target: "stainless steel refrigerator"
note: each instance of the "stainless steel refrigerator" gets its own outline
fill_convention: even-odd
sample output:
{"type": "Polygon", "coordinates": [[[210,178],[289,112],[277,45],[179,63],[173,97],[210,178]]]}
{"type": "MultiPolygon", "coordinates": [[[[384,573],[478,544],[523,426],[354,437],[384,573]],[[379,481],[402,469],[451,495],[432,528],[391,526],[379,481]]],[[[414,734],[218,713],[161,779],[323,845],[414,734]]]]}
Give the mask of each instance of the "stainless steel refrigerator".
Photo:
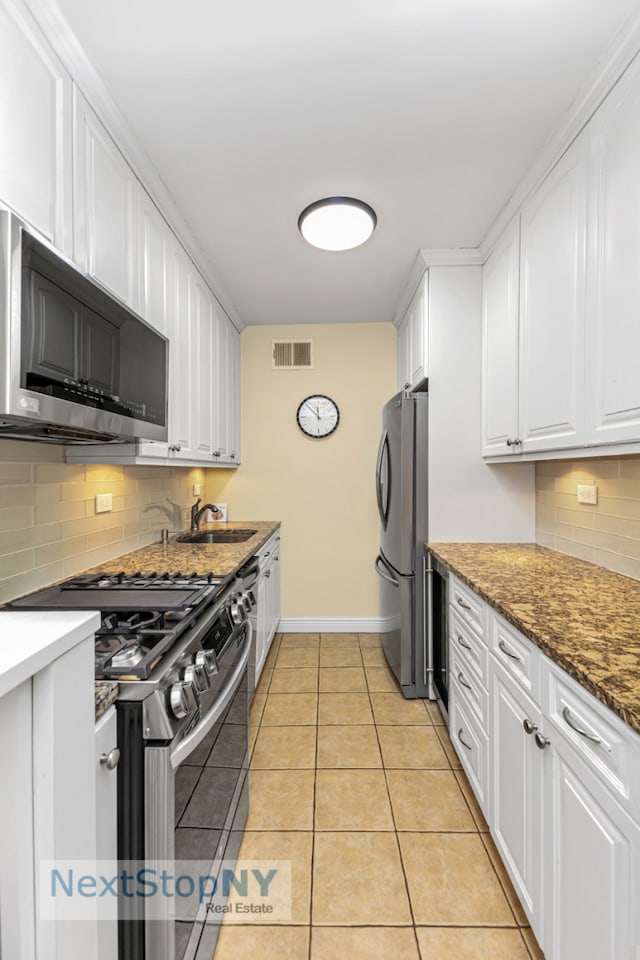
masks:
{"type": "Polygon", "coordinates": [[[378,508],[380,516],[380,551],[374,563],[380,578],[380,609],[383,625],[383,648],[388,663],[397,678],[406,698],[433,697],[431,655],[425,611],[424,543],[428,538],[428,397],[427,393],[407,394],[401,392],[389,400],[382,411],[382,430],[376,468],[376,487],[378,508]]]}

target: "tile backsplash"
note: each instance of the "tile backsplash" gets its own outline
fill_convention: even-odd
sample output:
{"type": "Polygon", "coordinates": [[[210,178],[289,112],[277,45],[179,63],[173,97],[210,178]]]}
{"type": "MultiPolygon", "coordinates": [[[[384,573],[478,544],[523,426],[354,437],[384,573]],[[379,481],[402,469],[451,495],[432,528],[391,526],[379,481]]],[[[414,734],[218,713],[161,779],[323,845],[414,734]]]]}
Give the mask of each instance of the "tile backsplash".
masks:
{"type": "Polygon", "coordinates": [[[205,470],[167,467],[65,464],[63,446],[0,439],[0,603],[145,545],[158,539],[162,528],[178,530],[187,526],[188,510],[193,500],[193,484],[200,483],[204,502],[205,470]],[[101,493],[112,493],[112,512],[95,514],[95,496],[101,493]]]}
{"type": "Polygon", "coordinates": [[[543,462],[536,464],[536,542],[640,580],[640,457],[626,457],[543,462]],[[598,489],[598,501],[596,505],[584,505],[577,502],[577,484],[595,484],[598,489]]]}

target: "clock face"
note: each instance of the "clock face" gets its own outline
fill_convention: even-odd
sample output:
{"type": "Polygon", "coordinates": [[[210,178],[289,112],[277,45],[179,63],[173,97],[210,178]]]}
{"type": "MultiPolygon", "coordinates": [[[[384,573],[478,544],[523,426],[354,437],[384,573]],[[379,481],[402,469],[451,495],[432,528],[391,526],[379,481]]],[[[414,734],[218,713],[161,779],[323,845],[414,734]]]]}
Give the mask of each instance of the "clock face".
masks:
{"type": "Polygon", "coordinates": [[[313,395],[304,399],[299,405],[296,416],[298,424],[303,433],[312,438],[321,438],[329,436],[337,428],[339,421],[339,411],[335,402],[327,396],[321,395],[313,395]]]}

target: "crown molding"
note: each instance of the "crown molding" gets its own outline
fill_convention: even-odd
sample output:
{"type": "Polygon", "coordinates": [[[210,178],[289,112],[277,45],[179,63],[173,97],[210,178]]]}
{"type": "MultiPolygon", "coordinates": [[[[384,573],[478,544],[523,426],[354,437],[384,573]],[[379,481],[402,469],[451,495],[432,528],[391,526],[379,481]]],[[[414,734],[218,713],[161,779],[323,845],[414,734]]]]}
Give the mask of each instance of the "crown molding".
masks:
{"type": "Polygon", "coordinates": [[[435,248],[419,250],[411,268],[408,278],[400,298],[392,322],[398,328],[408,306],[426,270],[435,267],[446,267],[483,265],[484,259],[479,248],[435,248]]]}
{"type": "Polygon", "coordinates": [[[125,159],[198,269],[238,331],[242,331],[245,326],[196,238],[150,158],[131,127],[125,119],[54,0],[24,0],[24,4],[46,36],[47,40],[71,76],[74,83],[96,113],[125,159]]]}
{"type": "Polygon", "coordinates": [[[640,12],[628,20],[593,67],[587,80],[574,99],[557,128],[547,141],[488,230],[479,247],[485,261],[494,244],[509,222],[517,213],[527,199],[545,178],[586,126],[599,107],[640,53],[640,12]]]}

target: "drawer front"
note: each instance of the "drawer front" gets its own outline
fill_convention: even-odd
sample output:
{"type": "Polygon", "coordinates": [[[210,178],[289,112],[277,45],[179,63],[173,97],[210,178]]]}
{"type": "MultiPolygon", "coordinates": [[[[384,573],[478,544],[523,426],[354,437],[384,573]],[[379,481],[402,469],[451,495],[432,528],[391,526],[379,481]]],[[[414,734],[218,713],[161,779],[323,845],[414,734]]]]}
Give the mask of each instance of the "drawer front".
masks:
{"type": "Polygon", "coordinates": [[[484,643],[480,640],[474,630],[469,627],[453,608],[450,608],[450,642],[451,650],[456,652],[463,660],[467,667],[469,672],[473,673],[484,687],[488,687],[488,650],[484,643]]]}
{"type": "Polygon", "coordinates": [[[609,787],[635,820],[640,823],[640,737],[610,710],[583,688],[548,658],[542,657],[541,669],[544,709],[553,727],[570,743],[583,759],[609,787]]]}
{"type": "Polygon", "coordinates": [[[487,605],[482,599],[459,580],[451,574],[449,582],[450,586],[450,605],[468,625],[474,629],[480,638],[486,639],[487,609],[487,605]]]}
{"type": "Polygon", "coordinates": [[[465,658],[459,653],[457,648],[451,645],[450,669],[451,675],[457,682],[463,700],[475,717],[483,731],[487,731],[488,703],[488,693],[484,686],[480,683],[476,674],[470,667],[465,658]]]}
{"type": "Polygon", "coordinates": [[[535,645],[510,625],[499,614],[494,614],[492,626],[492,651],[495,657],[529,694],[536,700],[538,699],[539,683],[539,671],[540,651],[535,645]]]}
{"type": "Polygon", "coordinates": [[[489,776],[488,771],[488,739],[472,716],[470,709],[466,706],[463,694],[456,679],[452,676],[450,687],[449,716],[449,727],[450,737],[481,808],[484,814],[488,815],[489,798],[488,793],[489,776]]]}
{"type": "Polygon", "coordinates": [[[279,552],[280,534],[273,534],[262,546],[257,553],[258,558],[259,557],[261,566],[265,566],[266,564],[277,551],[279,552]]]}

